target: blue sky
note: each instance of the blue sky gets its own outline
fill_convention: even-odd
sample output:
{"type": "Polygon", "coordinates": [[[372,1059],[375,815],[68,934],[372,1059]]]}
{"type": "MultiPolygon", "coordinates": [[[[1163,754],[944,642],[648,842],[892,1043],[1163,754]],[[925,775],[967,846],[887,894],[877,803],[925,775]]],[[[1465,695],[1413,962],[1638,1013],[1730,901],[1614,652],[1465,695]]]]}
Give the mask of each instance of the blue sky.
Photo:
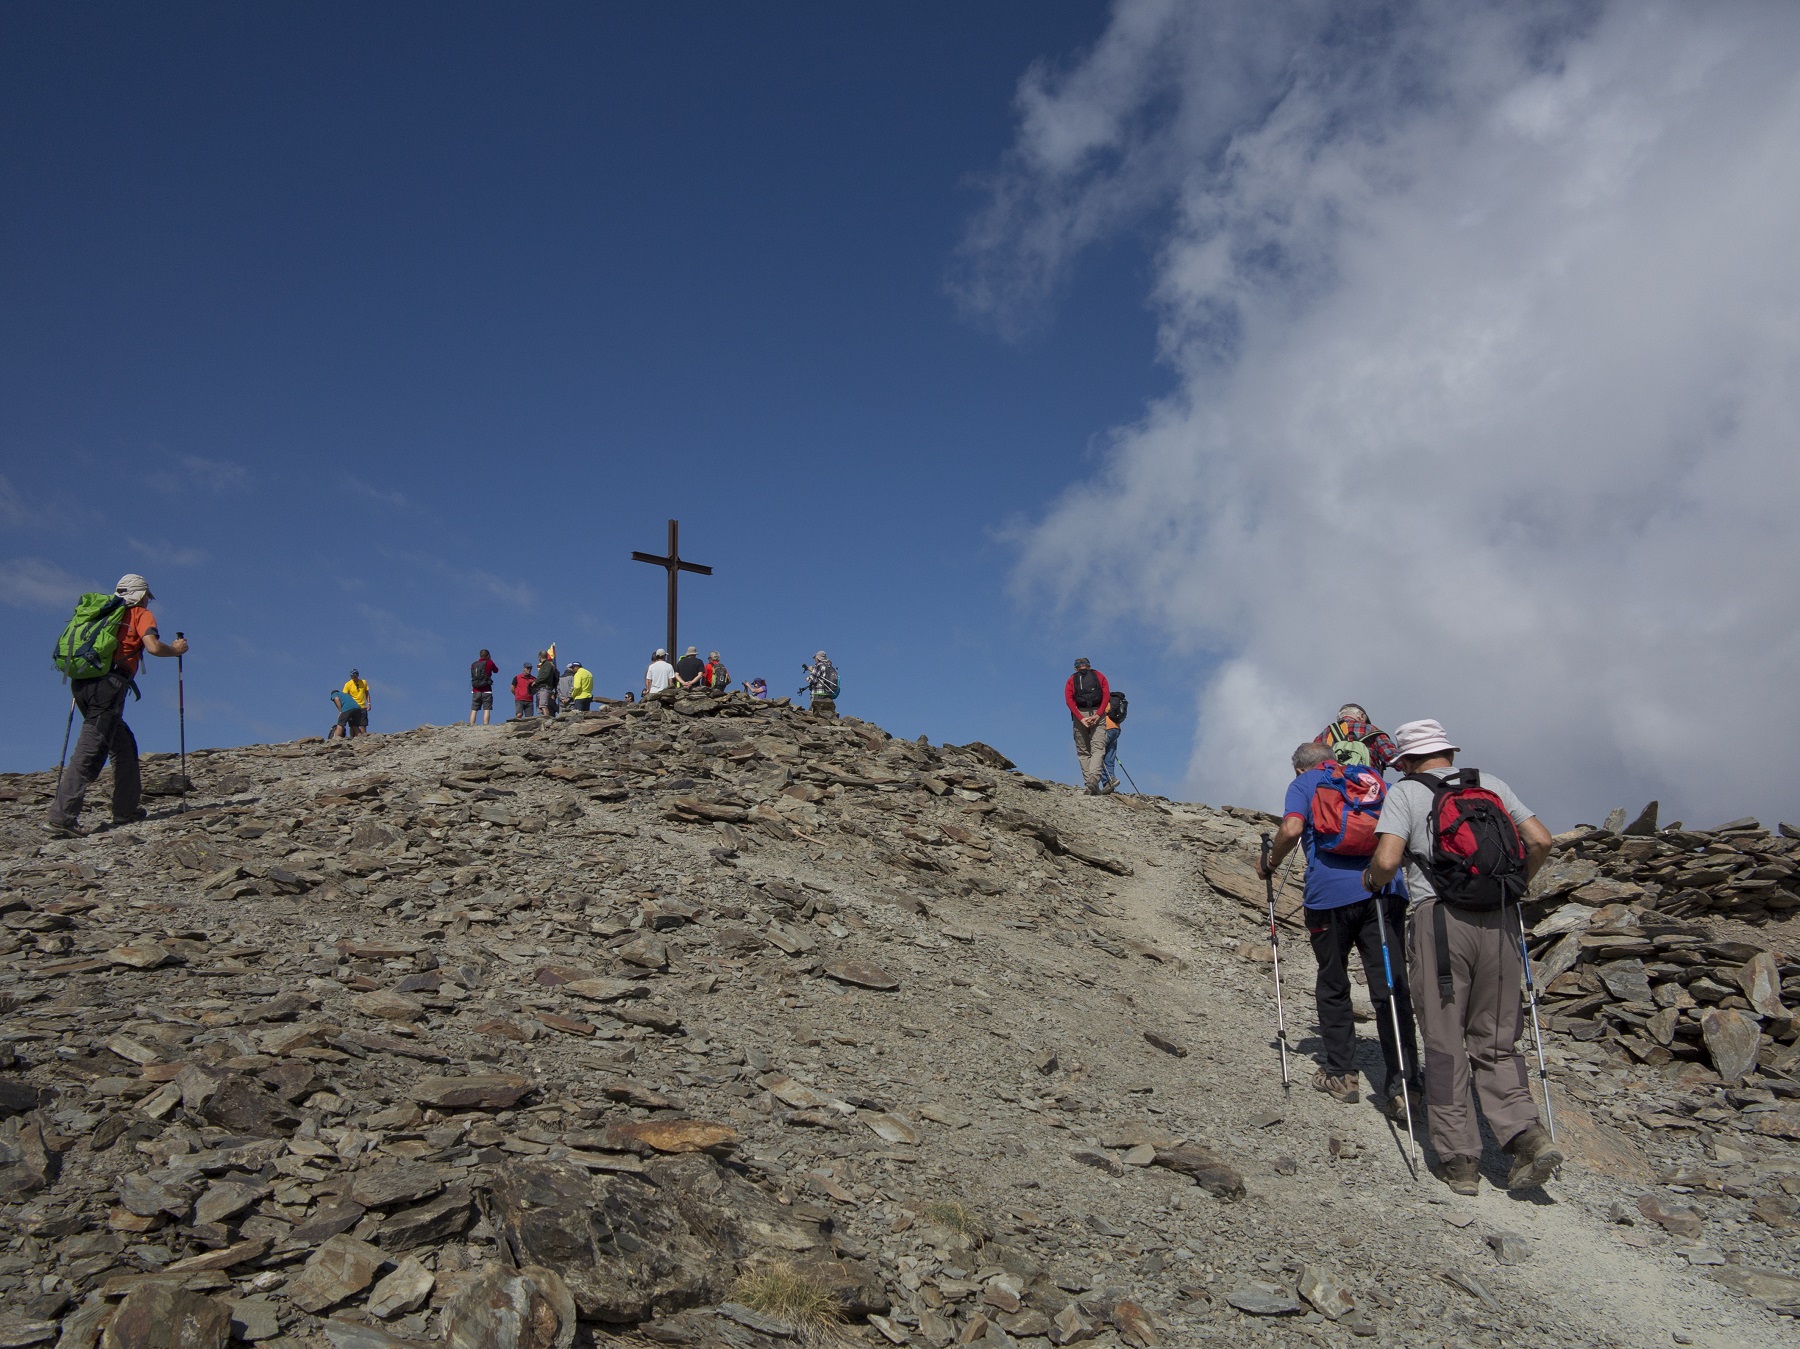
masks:
{"type": "MultiPolygon", "coordinates": [[[[0,667],[14,692],[0,769],[54,763],[66,706],[47,652],[76,591],[136,569],[152,579],[164,628],[191,634],[190,743],[227,744],[321,732],[330,688],[355,664],[375,685],[377,730],[460,719],[477,647],[512,667],[551,639],[621,693],[662,636],[662,578],[628,554],[661,548],[670,515],[712,577],[687,580],[684,637],[784,691],[822,645],[844,672],[843,708],[908,736],[990,740],[1036,774],[1074,776],[1059,690],[1074,655],[1091,655],[1133,698],[1124,759],[1142,786],[1203,801],[1274,805],[1292,748],[1350,697],[1387,726],[1431,716],[1557,828],[1658,797],[1665,819],[1800,818],[1800,588],[1800,326],[1800,6],[1753,0],[1119,1],[898,6],[44,5],[0,6],[0,667]]],[[[132,719],[146,748],[174,748],[173,676],[160,662],[132,719]]]]}
{"type": "MultiPolygon", "coordinates": [[[[554,6],[504,13],[485,6],[8,6],[0,16],[0,239],[0,448],[8,678],[19,695],[0,733],[0,765],[16,771],[55,762],[65,707],[46,654],[76,589],[137,569],[151,578],[164,631],[186,630],[190,746],[316,734],[331,720],[325,693],[355,664],[375,685],[377,730],[454,720],[466,713],[466,664],[485,645],[507,670],[553,639],[614,695],[635,684],[662,631],[662,576],[627,555],[662,548],[667,517],[682,519],[685,552],[717,573],[684,579],[683,641],[721,648],[734,672],[792,690],[801,660],[823,645],[844,672],[843,708],[907,735],[991,740],[1039,772],[1069,775],[1060,683],[1073,653],[1148,679],[1149,657],[1091,621],[1011,600],[1009,527],[1041,509],[1090,459],[1093,439],[1160,387],[1140,249],[1119,249],[1071,287],[1056,324],[1019,343],[961,315],[945,289],[960,237],[1012,135],[1014,84],[1032,61],[1091,43],[1105,24],[1100,6],[1032,4],[924,7],[554,6]]],[[[175,745],[173,662],[156,662],[132,721],[147,750],[175,745]]],[[[1139,734],[1126,757],[1145,786],[1179,780],[1186,741],[1139,734]]],[[[1157,725],[1156,699],[1138,694],[1133,730],[1157,725]]]]}

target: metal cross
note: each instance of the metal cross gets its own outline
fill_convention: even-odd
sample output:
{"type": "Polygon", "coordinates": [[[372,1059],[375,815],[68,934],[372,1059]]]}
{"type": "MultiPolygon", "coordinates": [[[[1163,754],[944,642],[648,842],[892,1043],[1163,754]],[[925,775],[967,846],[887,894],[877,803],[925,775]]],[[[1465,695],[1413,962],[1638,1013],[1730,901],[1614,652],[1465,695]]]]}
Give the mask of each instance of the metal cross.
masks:
{"type": "Polygon", "coordinates": [[[667,574],[667,656],[672,662],[677,656],[677,613],[678,573],[683,571],[705,575],[712,575],[712,568],[680,559],[678,548],[679,522],[671,518],[668,522],[668,553],[664,557],[636,551],[631,554],[633,560],[665,567],[667,574]]]}

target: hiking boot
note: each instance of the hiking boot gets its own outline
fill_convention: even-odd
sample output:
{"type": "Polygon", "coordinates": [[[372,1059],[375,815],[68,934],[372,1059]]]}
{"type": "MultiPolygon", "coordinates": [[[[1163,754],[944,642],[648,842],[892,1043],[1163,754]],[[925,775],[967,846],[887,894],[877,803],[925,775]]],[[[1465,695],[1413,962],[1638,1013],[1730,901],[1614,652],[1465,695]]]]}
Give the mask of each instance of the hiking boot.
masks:
{"type": "Polygon", "coordinates": [[[1117,790],[1118,784],[1117,779],[1107,779],[1100,784],[1099,790],[1101,794],[1112,794],[1117,790]]]}
{"type": "Polygon", "coordinates": [[[1443,1164],[1443,1179],[1450,1190],[1458,1195],[1477,1196],[1480,1190],[1480,1167],[1478,1158],[1449,1158],[1443,1164]]]}
{"type": "Polygon", "coordinates": [[[64,824],[53,822],[49,822],[45,825],[48,836],[54,839],[72,839],[86,836],[92,831],[78,824],[64,824]]]}
{"type": "Polygon", "coordinates": [[[1539,1187],[1552,1176],[1565,1160],[1563,1154],[1554,1148],[1545,1130],[1540,1125],[1532,1125],[1507,1144],[1504,1149],[1513,1160],[1506,1185],[1509,1191],[1539,1187]]]}
{"type": "Polygon", "coordinates": [[[1402,1092],[1399,1079],[1395,1078],[1385,1086],[1385,1100],[1381,1108],[1383,1114],[1401,1125],[1405,1126],[1407,1104],[1409,1100],[1413,1113],[1420,1119],[1424,1119],[1426,1107],[1424,1085],[1418,1080],[1408,1080],[1405,1085],[1406,1091],[1402,1092]]]}
{"type": "Polygon", "coordinates": [[[1335,1077],[1321,1067],[1312,1078],[1312,1084],[1315,1089],[1328,1094],[1344,1104],[1355,1104],[1359,1099],[1358,1079],[1354,1073],[1335,1077]]]}
{"type": "Polygon", "coordinates": [[[121,827],[147,820],[149,816],[147,808],[139,806],[133,814],[126,816],[114,816],[111,821],[112,827],[121,827]]]}

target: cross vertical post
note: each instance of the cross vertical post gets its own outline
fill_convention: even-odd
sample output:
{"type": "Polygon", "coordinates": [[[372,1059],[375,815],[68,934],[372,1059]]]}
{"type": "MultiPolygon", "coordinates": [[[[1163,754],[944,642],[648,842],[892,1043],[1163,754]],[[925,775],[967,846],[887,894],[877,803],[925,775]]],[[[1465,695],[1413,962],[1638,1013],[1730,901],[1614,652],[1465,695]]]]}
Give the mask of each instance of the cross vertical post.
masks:
{"type": "Polygon", "coordinates": [[[678,574],[683,571],[704,575],[712,575],[712,568],[682,560],[679,554],[679,522],[672,518],[668,522],[668,551],[666,557],[633,550],[631,556],[633,560],[663,567],[667,574],[667,652],[671,661],[677,658],[678,606],[678,574]]]}

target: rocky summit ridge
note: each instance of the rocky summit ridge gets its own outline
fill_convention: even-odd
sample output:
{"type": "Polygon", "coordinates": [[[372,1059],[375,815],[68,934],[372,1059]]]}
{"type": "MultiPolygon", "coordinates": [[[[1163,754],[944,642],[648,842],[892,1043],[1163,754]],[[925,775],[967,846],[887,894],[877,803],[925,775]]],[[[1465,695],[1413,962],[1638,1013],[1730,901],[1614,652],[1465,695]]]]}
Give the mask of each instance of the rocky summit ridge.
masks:
{"type": "MultiPolygon", "coordinates": [[[[1283,964],[1297,1085],[1281,1089],[1255,841],[1273,816],[1134,796],[1095,798],[1026,776],[986,745],[939,746],[741,696],[660,701],[578,717],[195,753],[186,811],[166,795],[144,824],[46,844],[40,829],[51,773],[0,779],[0,1345],[108,1346],[608,1346],[1334,1344],[1791,1344],[1799,1301],[1800,1087],[1796,1087],[1795,841],[1745,822],[1702,832],[1621,819],[1564,834],[1530,901],[1560,1134],[1571,1161],[1543,1194],[1459,1199],[1408,1167],[1405,1140],[1366,1103],[1349,1108],[1308,1089],[1313,958],[1290,925],[1283,964]]],[[[1278,905],[1291,924],[1300,887],[1288,874],[1278,905]]]]}

